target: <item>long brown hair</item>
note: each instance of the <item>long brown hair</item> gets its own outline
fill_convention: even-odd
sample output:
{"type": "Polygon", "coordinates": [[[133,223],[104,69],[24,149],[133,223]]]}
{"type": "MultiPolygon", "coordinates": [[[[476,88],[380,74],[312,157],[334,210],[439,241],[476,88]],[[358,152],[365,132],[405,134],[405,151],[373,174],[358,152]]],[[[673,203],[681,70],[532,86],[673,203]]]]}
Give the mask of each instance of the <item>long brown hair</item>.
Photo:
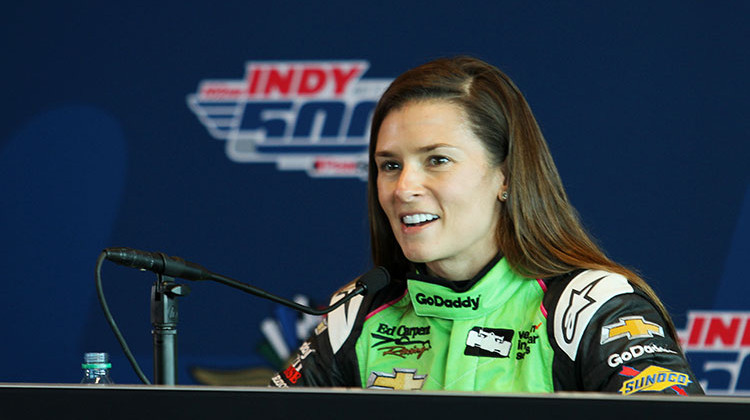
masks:
{"type": "Polygon", "coordinates": [[[462,108],[474,134],[482,141],[493,165],[501,167],[506,179],[508,198],[502,207],[497,236],[499,248],[511,267],[522,275],[533,278],[549,278],[579,269],[598,269],[620,274],[652,299],[667,322],[669,331],[676,337],[674,326],[664,306],[646,282],[633,271],[609,259],[582,226],[576,211],[569,201],[545,140],[525,98],[509,77],[492,65],[472,57],[461,56],[438,59],[409,70],[394,80],[378,102],[373,115],[369,150],[368,197],[373,262],[388,269],[394,280],[402,280],[411,267],[396,240],[386,216],[378,201],[377,188],[378,169],[374,157],[380,126],[390,112],[412,102],[438,100],[450,102],[462,108]]]}

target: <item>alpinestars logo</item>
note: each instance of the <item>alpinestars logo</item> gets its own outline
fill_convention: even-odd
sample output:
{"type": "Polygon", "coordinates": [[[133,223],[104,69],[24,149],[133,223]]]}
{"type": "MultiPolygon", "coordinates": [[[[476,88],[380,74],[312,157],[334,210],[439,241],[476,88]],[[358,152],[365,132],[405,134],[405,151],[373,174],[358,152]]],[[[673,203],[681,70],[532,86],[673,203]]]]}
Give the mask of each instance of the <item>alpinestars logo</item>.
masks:
{"type": "Polygon", "coordinates": [[[565,343],[571,343],[574,337],[577,327],[579,315],[587,308],[596,302],[596,301],[593,297],[589,296],[590,292],[603,277],[602,277],[586,285],[583,289],[579,290],[573,289],[569,299],[568,305],[563,314],[564,330],[563,328],[565,343]]]}
{"type": "Polygon", "coordinates": [[[225,149],[229,160],[240,163],[276,163],[278,170],[303,170],[313,177],[357,177],[365,180],[367,173],[367,152],[369,141],[369,128],[373,110],[379,98],[390,83],[392,79],[362,79],[369,66],[368,61],[352,61],[283,61],[273,62],[255,61],[246,63],[244,77],[240,79],[210,79],[201,81],[196,92],[187,96],[187,104],[215,139],[226,141],[225,149]]]}

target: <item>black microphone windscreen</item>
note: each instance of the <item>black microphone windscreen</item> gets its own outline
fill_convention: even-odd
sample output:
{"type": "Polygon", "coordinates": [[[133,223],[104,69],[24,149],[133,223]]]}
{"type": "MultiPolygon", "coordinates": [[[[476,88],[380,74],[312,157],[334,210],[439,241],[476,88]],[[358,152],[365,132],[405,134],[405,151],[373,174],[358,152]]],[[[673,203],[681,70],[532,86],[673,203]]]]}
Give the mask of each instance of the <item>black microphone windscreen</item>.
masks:
{"type": "Polygon", "coordinates": [[[366,294],[375,293],[384,288],[390,283],[390,276],[388,272],[385,268],[379,266],[374,268],[361,276],[358,282],[366,288],[366,294]]]}

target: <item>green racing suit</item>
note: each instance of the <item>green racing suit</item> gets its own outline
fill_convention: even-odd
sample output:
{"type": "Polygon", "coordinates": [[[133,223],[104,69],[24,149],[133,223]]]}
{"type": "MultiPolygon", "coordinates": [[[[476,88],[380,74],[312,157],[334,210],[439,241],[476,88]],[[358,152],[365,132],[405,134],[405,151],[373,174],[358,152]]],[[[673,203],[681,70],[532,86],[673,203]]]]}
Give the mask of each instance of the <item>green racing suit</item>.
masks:
{"type": "MultiPolygon", "coordinates": [[[[620,275],[596,270],[578,270],[563,276],[545,280],[525,278],[512,270],[505,259],[499,256],[470,281],[452,282],[414,272],[404,282],[396,283],[373,295],[357,296],[327,315],[308,340],[303,343],[288,367],[271,379],[271,385],[279,387],[302,386],[507,392],[597,391],[630,394],[638,392],[659,392],[685,395],[703,393],[680,349],[677,339],[669,334],[664,320],[650,300],[620,275]]],[[[335,303],[354,289],[354,282],[335,293],[330,302],[335,303]]]]}

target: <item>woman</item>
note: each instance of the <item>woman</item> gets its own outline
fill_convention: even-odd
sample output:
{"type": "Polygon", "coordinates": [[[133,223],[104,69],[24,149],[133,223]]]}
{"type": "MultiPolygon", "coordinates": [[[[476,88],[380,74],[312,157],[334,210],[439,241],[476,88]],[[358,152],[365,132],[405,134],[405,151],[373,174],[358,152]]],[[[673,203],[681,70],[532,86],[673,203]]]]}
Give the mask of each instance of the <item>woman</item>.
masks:
{"type": "MultiPolygon", "coordinates": [[[[649,286],[638,275],[608,259],[584,231],[568,199],[540,130],[522,94],[508,77],[491,65],[469,56],[435,60],[400,75],[382,96],[374,112],[369,155],[369,206],[373,260],[390,272],[393,281],[386,290],[354,300],[331,313],[304,344],[288,368],[271,379],[274,386],[341,386],[373,388],[471,390],[509,392],[597,391],[631,393],[699,394],[703,393],[683,356],[669,314],[649,286]]],[[[353,289],[352,283],[332,297],[335,302],[353,289]]]]}

